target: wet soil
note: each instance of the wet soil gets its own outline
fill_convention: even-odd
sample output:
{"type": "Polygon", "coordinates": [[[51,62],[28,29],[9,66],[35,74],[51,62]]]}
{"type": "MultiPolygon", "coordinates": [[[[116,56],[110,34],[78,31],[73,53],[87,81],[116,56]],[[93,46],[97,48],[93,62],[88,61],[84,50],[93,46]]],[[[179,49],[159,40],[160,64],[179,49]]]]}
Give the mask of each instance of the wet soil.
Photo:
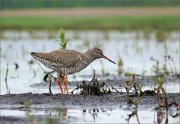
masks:
{"type": "MultiPolygon", "coordinates": [[[[32,108],[38,108],[40,107],[41,109],[46,108],[44,109],[51,108],[57,108],[61,107],[61,108],[65,107],[66,108],[77,107],[77,108],[81,107],[102,106],[113,106],[117,105],[120,106],[127,105],[127,102],[125,93],[113,93],[105,95],[100,96],[84,95],[77,95],[69,94],[71,95],[65,94],[66,95],[59,94],[55,94],[53,95],[45,93],[43,94],[39,94],[25,93],[23,94],[16,94],[4,95],[0,95],[0,109],[7,109],[18,108],[22,109],[24,106],[24,102],[28,101],[30,104],[32,108]]],[[[142,106],[156,106],[157,104],[157,102],[154,95],[150,94],[150,95],[147,94],[141,97],[140,96],[140,101],[139,105],[142,106]]],[[[169,103],[175,101],[180,102],[180,93],[170,93],[172,94],[168,94],[168,97],[169,103]]]]}
{"type": "MultiPolygon", "coordinates": [[[[65,95],[59,94],[49,94],[47,93],[37,94],[29,92],[30,93],[16,94],[12,94],[0,95],[0,110],[19,110],[26,111],[25,103],[29,102],[30,108],[30,109],[39,110],[48,110],[60,108],[62,109],[69,108],[76,108],[81,109],[89,107],[108,106],[112,106],[110,107],[117,106],[123,109],[129,108],[131,109],[135,108],[133,104],[128,104],[127,102],[126,93],[120,92],[111,92],[113,93],[97,96],[90,95],[70,94],[63,94],[65,95]]],[[[144,95],[139,98],[140,102],[139,103],[138,110],[145,110],[149,109],[154,110],[158,105],[158,103],[155,96],[152,92],[147,90],[147,91],[144,95]]],[[[100,81],[103,81],[107,83],[109,82],[110,83],[114,86],[118,86],[123,87],[124,85],[124,81],[128,79],[128,80],[131,79],[131,76],[122,78],[115,77],[111,75],[108,75],[104,76],[100,76],[98,77],[100,81]]],[[[0,116],[0,123],[2,123],[7,124],[5,123],[22,124],[27,123],[27,118],[19,117],[13,117],[9,116],[5,117],[4,116],[0,116]]],[[[146,85],[154,85],[153,77],[151,76],[147,77],[137,76],[136,81],[139,82],[143,83],[146,85]]],[[[168,103],[176,102],[180,103],[180,93],[169,93],[167,94],[168,98],[168,103]]],[[[178,75],[172,75],[174,76],[169,76],[165,78],[165,83],[171,82],[175,82],[175,83],[179,82],[180,78],[176,76],[178,75]]],[[[48,87],[49,83],[47,82],[45,83],[40,83],[32,85],[32,87],[37,87],[35,88],[44,87],[48,87]]],[[[36,116],[36,120],[42,121],[45,117],[37,115],[39,116],[36,116]]],[[[69,83],[73,85],[74,85],[82,83],[80,81],[75,83],[71,82],[69,83]]],[[[82,78],[87,79],[85,78],[90,78],[93,76],[85,76],[82,78]]],[[[52,83],[53,87],[57,85],[57,83],[52,83]]],[[[131,98],[133,101],[136,97],[131,96],[131,98]]]]}
{"type": "MultiPolygon", "coordinates": [[[[96,77],[99,82],[103,82],[107,84],[107,85],[111,85],[120,87],[124,87],[125,85],[125,81],[128,80],[132,80],[132,76],[129,76],[119,77],[115,75],[105,74],[107,75],[100,75],[96,74],[96,77]]],[[[154,80],[155,76],[149,76],[135,75],[136,77],[135,82],[137,83],[141,83],[145,86],[154,86],[155,84],[154,80]]],[[[167,76],[165,77],[164,81],[165,85],[167,83],[179,83],[180,81],[180,75],[178,74],[174,75],[167,76]]],[[[49,86],[49,82],[45,82],[45,81],[41,83],[36,83],[32,85],[30,86],[34,88],[43,87],[47,87],[49,86]]],[[[70,86],[74,86],[82,84],[82,81],[70,81],[72,82],[68,82],[69,87],[70,86]]],[[[88,81],[85,79],[91,79],[94,77],[91,75],[82,75],[81,77],[86,81],[88,81]]],[[[56,77],[53,83],[52,81],[52,87],[54,86],[58,86],[56,77]]]]}
{"type": "MultiPolygon", "coordinates": [[[[30,109],[40,110],[44,110],[61,108],[80,108],[100,106],[117,106],[120,108],[124,109],[128,106],[133,109],[134,106],[130,104],[127,104],[127,99],[126,101],[125,93],[113,93],[105,95],[100,96],[84,95],[71,95],[73,94],[68,95],[56,94],[52,95],[48,94],[39,94],[25,93],[23,94],[16,94],[4,95],[0,95],[0,108],[1,110],[5,109],[14,110],[21,110],[25,111],[26,110],[25,106],[25,102],[29,101],[30,105],[30,109]]],[[[154,110],[157,106],[157,102],[155,96],[151,94],[147,94],[141,97],[140,96],[140,101],[139,105],[138,110],[147,110],[148,108],[154,110]]],[[[5,117],[1,116],[3,117],[0,117],[0,123],[5,123],[22,124],[27,123],[27,118],[17,117],[10,117],[12,116],[5,117]]],[[[170,93],[172,94],[168,94],[168,102],[171,103],[175,101],[180,103],[180,93],[170,93]]],[[[36,120],[41,121],[45,118],[42,116],[36,116],[36,120]]],[[[132,99],[136,98],[137,97],[133,97],[132,99]]]]}
{"type": "Polygon", "coordinates": [[[28,121],[24,118],[10,117],[3,117],[5,116],[1,117],[0,115],[0,123],[3,124],[26,124],[27,122],[28,121]]]}

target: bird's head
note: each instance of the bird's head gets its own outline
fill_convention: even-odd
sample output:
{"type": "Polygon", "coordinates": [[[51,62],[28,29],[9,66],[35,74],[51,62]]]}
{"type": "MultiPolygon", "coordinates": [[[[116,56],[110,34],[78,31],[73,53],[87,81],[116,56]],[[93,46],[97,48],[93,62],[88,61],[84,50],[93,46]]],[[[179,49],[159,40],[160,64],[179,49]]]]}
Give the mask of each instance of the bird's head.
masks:
{"type": "Polygon", "coordinates": [[[115,64],[117,64],[115,62],[111,60],[107,57],[104,55],[103,51],[99,48],[96,47],[92,49],[93,56],[96,58],[102,58],[106,59],[115,64]]]}

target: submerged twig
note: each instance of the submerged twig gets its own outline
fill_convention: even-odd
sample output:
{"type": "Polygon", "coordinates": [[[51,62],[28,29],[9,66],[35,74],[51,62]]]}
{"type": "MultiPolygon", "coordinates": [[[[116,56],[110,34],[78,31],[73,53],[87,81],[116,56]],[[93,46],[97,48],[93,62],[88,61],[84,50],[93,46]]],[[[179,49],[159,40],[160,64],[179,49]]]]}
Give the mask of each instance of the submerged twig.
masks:
{"type": "Polygon", "coordinates": [[[52,94],[51,87],[52,81],[50,76],[49,79],[50,77],[49,82],[49,93],[52,94]]]}
{"type": "Polygon", "coordinates": [[[16,71],[19,67],[18,63],[14,62],[15,68],[16,71]]]}

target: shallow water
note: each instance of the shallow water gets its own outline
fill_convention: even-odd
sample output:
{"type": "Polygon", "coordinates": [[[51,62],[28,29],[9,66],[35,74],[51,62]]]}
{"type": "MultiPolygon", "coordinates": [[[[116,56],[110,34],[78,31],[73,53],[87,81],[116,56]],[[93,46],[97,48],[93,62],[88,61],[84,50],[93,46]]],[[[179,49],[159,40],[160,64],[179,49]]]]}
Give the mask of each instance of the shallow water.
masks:
{"type": "MultiPolygon", "coordinates": [[[[172,32],[169,38],[168,38],[163,42],[157,42],[154,32],[150,34],[150,38],[147,39],[143,37],[143,32],[140,32],[140,38],[136,38],[137,34],[136,32],[129,32],[111,31],[107,32],[97,31],[66,31],[66,38],[69,39],[67,47],[69,49],[74,49],[80,51],[84,51],[95,46],[100,46],[103,50],[105,55],[117,63],[120,57],[123,61],[123,66],[124,72],[129,72],[137,74],[141,74],[146,71],[145,75],[154,75],[152,68],[155,63],[149,59],[152,57],[158,59],[160,62],[160,67],[165,63],[164,56],[169,55],[173,58],[173,62],[167,63],[168,70],[175,70],[177,74],[179,71],[180,63],[178,58],[179,54],[179,49],[178,32],[172,32]]],[[[37,88],[29,86],[31,85],[42,82],[43,75],[43,71],[39,65],[30,55],[30,51],[51,51],[59,48],[60,46],[58,41],[56,41],[58,36],[58,32],[56,32],[50,37],[48,32],[44,31],[39,31],[32,33],[24,31],[20,32],[14,31],[6,31],[1,34],[3,36],[1,39],[1,84],[0,91],[1,95],[7,93],[7,88],[4,78],[5,80],[7,65],[8,62],[8,76],[7,80],[8,86],[10,93],[25,93],[29,92],[36,93],[47,93],[49,92],[47,87],[39,87],[37,88]],[[18,64],[18,70],[15,69],[15,64],[18,64]],[[32,61],[33,59],[33,64],[28,64],[32,61]]],[[[82,109],[73,108],[61,109],[67,113],[66,117],[63,117],[65,121],[73,122],[77,123],[80,122],[101,123],[115,121],[113,122],[118,122],[127,123],[127,114],[132,113],[128,110],[125,110],[117,108],[113,108],[103,107],[103,112],[100,108],[99,112],[93,112],[91,108],[86,108],[87,112],[82,112],[82,109]]],[[[96,70],[96,73],[101,74],[105,72],[113,75],[117,75],[118,66],[110,63],[108,61],[101,59],[102,60],[97,60],[92,63],[85,69],[80,72],[75,74],[68,77],[69,81],[88,80],[92,79],[81,75],[92,75],[94,70],[96,70]]],[[[152,123],[157,122],[157,111],[149,110],[145,110],[143,111],[138,111],[139,117],[141,123],[148,122],[152,123]]],[[[12,116],[25,117],[25,111],[17,110],[1,110],[1,116],[12,116]]],[[[178,81],[174,82],[173,81],[168,83],[164,86],[167,92],[172,93],[179,92],[180,85],[178,81]]],[[[33,115],[49,115],[51,112],[51,116],[57,117],[59,112],[51,110],[34,110],[30,113],[33,115]]],[[[175,123],[179,121],[176,119],[178,118],[174,119],[169,115],[169,122],[175,123]]],[[[53,93],[59,93],[59,87],[53,87],[53,93]]],[[[137,123],[137,119],[134,117],[129,121],[132,123],[137,123]]],[[[144,86],[144,89],[153,89],[153,87],[149,86],[144,86]]],[[[118,90],[122,91],[126,90],[122,87],[117,87],[118,90]]],[[[47,67],[42,66],[43,70],[50,71],[47,67]]],[[[74,89],[74,86],[70,86],[70,91],[74,89]]]]}
{"type": "MultiPolygon", "coordinates": [[[[107,32],[95,31],[67,31],[66,34],[67,39],[69,39],[67,47],[69,49],[75,49],[79,51],[86,51],[89,47],[100,46],[103,50],[105,55],[112,59],[117,63],[119,58],[121,57],[123,61],[123,71],[137,74],[141,74],[146,71],[145,75],[153,75],[152,67],[156,63],[150,60],[151,57],[158,59],[160,62],[160,67],[165,63],[164,58],[165,55],[170,55],[174,59],[172,63],[170,61],[170,65],[167,61],[167,67],[172,70],[179,72],[179,58],[178,60],[179,53],[179,49],[178,32],[172,32],[170,37],[163,42],[157,42],[152,32],[150,39],[145,39],[142,37],[136,40],[136,32],[129,32],[111,31],[107,32]],[[74,39],[75,35],[77,35],[75,41],[74,39]]],[[[56,34],[52,40],[47,38],[48,32],[42,31],[36,32],[36,39],[32,38],[32,34],[24,31],[20,32],[14,31],[6,31],[1,34],[4,36],[1,40],[1,94],[5,94],[6,90],[5,79],[7,64],[8,62],[8,85],[11,93],[36,92],[40,93],[47,91],[46,89],[36,90],[29,87],[31,85],[35,83],[39,83],[42,81],[43,71],[38,64],[38,62],[34,61],[30,54],[31,51],[39,51],[44,52],[59,49],[58,36],[57,32],[53,33],[56,34]],[[18,63],[18,68],[19,69],[15,70],[15,63],[18,63]],[[33,64],[29,64],[27,63],[33,60],[33,64]],[[16,84],[15,86],[14,81],[16,84]]],[[[86,68],[80,72],[75,74],[68,77],[69,81],[76,80],[83,80],[84,78],[79,75],[89,75],[93,74],[94,69],[98,74],[107,73],[117,75],[118,66],[108,62],[109,61],[101,59],[93,62],[86,68]]],[[[49,71],[49,69],[41,65],[45,69],[43,70],[49,71]]]]}
{"type": "MultiPolygon", "coordinates": [[[[82,123],[128,123],[128,119],[130,114],[132,112],[128,110],[115,107],[97,107],[93,108],[63,108],[47,110],[40,110],[32,109],[29,113],[32,118],[33,116],[34,122],[39,122],[38,117],[39,115],[40,117],[39,118],[43,116],[45,118],[41,118],[41,122],[46,122],[51,118],[55,120],[56,119],[60,122],[82,123]]],[[[139,110],[137,114],[138,114],[138,119],[140,123],[158,123],[160,117],[163,120],[159,121],[164,124],[166,120],[166,115],[164,111],[155,111],[148,109],[146,110],[139,110]]],[[[20,110],[0,110],[1,114],[1,116],[8,116],[13,117],[28,118],[26,114],[27,114],[26,111],[20,110]]],[[[173,117],[174,111],[170,111],[167,118],[168,122],[176,124],[180,122],[178,117],[173,117]]],[[[134,116],[130,118],[129,123],[131,124],[138,123],[137,118],[137,116],[134,116]]]]}

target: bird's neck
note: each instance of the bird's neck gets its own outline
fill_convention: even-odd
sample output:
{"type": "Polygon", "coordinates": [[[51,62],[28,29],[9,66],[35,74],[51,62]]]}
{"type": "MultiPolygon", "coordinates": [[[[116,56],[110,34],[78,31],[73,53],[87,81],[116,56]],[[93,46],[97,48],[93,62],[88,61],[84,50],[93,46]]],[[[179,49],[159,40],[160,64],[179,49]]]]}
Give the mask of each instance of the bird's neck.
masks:
{"type": "Polygon", "coordinates": [[[85,52],[85,55],[88,61],[88,63],[90,63],[96,59],[97,59],[94,55],[92,50],[87,50],[89,51],[85,52]]]}

